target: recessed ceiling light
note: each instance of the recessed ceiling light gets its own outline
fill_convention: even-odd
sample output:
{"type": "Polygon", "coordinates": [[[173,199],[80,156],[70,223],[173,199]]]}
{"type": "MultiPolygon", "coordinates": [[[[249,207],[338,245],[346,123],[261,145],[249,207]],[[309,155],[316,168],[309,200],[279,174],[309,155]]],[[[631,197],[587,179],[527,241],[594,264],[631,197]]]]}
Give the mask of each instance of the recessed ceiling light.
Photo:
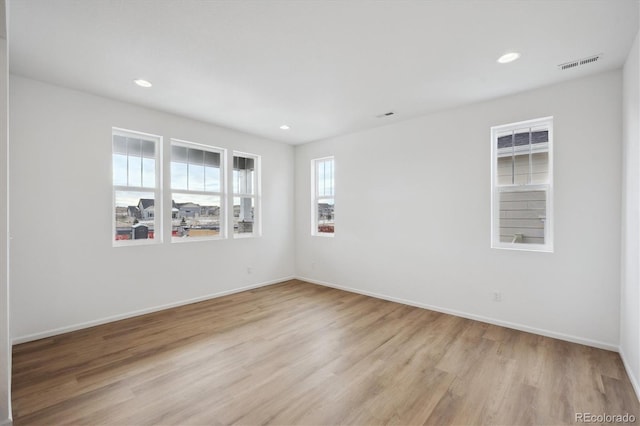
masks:
{"type": "Polygon", "coordinates": [[[285,124],[284,124],[280,126],[280,129],[285,130],[289,130],[290,128],[291,127],[285,124]]]}
{"type": "Polygon", "coordinates": [[[134,83],[141,87],[147,88],[152,87],[152,85],[149,81],[141,79],[136,79],[135,78],[134,83]]]}
{"type": "Polygon", "coordinates": [[[502,64],[508,63],[512,62],[516,60],[520,57],[520,53],[516,52],[510,52],[501,56],[497,61],[498,62],[502,64]]]}

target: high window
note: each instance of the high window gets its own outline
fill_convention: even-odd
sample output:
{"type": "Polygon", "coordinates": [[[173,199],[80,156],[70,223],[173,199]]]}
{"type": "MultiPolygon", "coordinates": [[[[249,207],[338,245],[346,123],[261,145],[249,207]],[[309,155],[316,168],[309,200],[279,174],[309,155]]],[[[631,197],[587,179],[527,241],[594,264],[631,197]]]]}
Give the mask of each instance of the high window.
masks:
{"type": "Polygon", "coordinates": [[[114,245],[132,244],[136,242],[152,242],[161,240],[161,202],[159,168],[160,149],[162,138],[157,136],[113,128],[112,132],[113,190],[113,198],[114,218],[113,225],[114,245]]]}
{"type": "Polygon", "coordinates": [[[553,251],[553,169],[552,165],[553,117],[539,119],[493,127],[492,132],[492,247],[542,251],[553,251]]]}
{"type": "Polygon", "coordinates": [[[252,154],[234,152],[233,159],[233,173],[232,177],[233,183],[233,231],[235,237],[246,236],[256,236],[260,234],[259,211],[260,196],[259,191],[259,169],[260,157],[252,154]]]}
{"type": "Polygon", "coordinates": [[[225,233],[223,184],[224,168],[224,150],[188,142],[171,139],[171,190],[172,204],[171,211],[172,233],[172,241],[177,241],[223,237],[225,233]]]}
{"type": "Polygon", "coordinates": [[[333,157],[326,157],[312,160],[312,235],[316,235],[333,236],[335,232],[335,213],[334,215],[335,203],[334,168],[335,161],[333,157]]]}

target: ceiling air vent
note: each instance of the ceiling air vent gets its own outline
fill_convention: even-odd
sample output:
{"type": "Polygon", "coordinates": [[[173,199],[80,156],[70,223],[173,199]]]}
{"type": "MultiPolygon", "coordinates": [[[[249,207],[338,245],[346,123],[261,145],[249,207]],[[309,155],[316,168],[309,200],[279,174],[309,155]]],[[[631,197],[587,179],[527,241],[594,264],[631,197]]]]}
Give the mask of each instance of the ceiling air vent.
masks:
{"type": "Polygon", "coordinates": [[[573,61],[564,63],[558,65],[558,68],[562,70],[566,70],[598,61],[602,55],[603,54],[599,54],[573,61]]]}

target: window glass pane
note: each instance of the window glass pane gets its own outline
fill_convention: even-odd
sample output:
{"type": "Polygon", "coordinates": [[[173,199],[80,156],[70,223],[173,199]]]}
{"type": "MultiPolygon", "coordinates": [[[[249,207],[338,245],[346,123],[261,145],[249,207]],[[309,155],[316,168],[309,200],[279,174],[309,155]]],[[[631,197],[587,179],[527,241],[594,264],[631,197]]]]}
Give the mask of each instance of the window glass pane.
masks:
{"type": "Polygon", "coordinates": [[[214,167],[218,168],[220,165],[220,153],[207,151],[204,151],[204,165],[208,167],[214,167]]]}
{"type": "Polygon", "coordinates": [[[142,157],[147,158],[155,158],[155,143],[152,141],[145,140],[141,140],[141,145],[142,157]]]}
{"type": "Polygon", "coordinates": [[[171,162],[171,163],[171,188],[174,189],[187,190],[187,163],[171,162]]]}
{"type": "Polygon", "coordinates": [[[126,155],[127,153],[127,146],[126,137],[117,135],[113,135],[113,151],[114,153],[126,155]]]}
{"type": "Polygon", "coordinates": [[[142,186],[142,173],[141,142],[139,139],[131,138],[127,138],[128,166],[128,186],[142,186]]]}
{"type": "Polygon", "coordinates": [[[187,163],[188,159],[187,154],[187,148],[185,147],[177,146],[173,145],[171,150],[172,154],[171,160],[172,162],[176,162],[187,163]]]}
{"type": "Polygon", "coordinates": [[[238,193],[239,188],[238,175],[238,170],[234,169],[233,172],[232,182],[233,186],[233,193],[238,193]]]}
{"type": "Polygon", "coordinates": [[[204,166],[201,164],[197,165],[189,162],[188,177],[188,189],[192,191],[205,191],[204,178],[204,166]]]}
{"type": "Polygon", "coordinates": [[[233,189],[234,193],[247,194],[254,194],[255,168],[255,160],[252,158],[234,156],[233,162],[234,166],[233,175],[233,189]]]}
{"type": "Polygon", "coordinates": [[[512,156],[507,157],[499,157],[497,160],[497,185],[512,185],[512,156]]]}
{"type": "Polygon", "coordinates": [[[547,151],[532,154],[532,170],[531,183],[534,184],[549,183],[549,155],[547,151]]]}
{"type": "Polygon", "coordinates": [[[548,143],[549,139],[549,126],[536,126],[531,128],[532,134],[532,144],[534,145],[548,143]]]}
{"type": "Polygon", "coordinates": [[[213,192],[220,192],[220,168],[216,167],[205,166],[204,170],[205,176],[205,190],[213,192]]]}
{"type": "Polygon", "coordinates": [[[188,189],[194,191],[204,191],[205,186],[204,183],[204,151],[188,148],[188,155],[189,166],[188,173],[188,189]]]}
{"type": "Polygon", "coordinates": [[[520,185],[529,183],[530,165],[529,157],[530,151],[531,134],[528,127],[525,129],[519,129],[514,132],[513,137],[514,148],[513,151],[514,156],[513,160],[514,168],[514,172],[513,183],[520,185]]]}
{"type": "Polygon", "coordinates": [[[244,194],[251,194],[251,175],[249,171],[245,170],[234,170],[234,192],[244,194]]]}
{"type": "Polygon", "coordinates": [[[136,138],[127,138],[127,153],[131,156],[135,156],[140,157],[141,155],[141,140],[136,138]]]}
{"type": "Polygon", "coordinates": [[[187,149],[188,155],[188,161],[190,164],[199,165],[203,165],[204,163],[204,151],[196,149],[189,148],[187,149]]]}
{"type": "Polygon", "coordinates": [[[496,180],[498,185],[511,185],[513,182],[513,135],[511,131],[497,132],[497,155],[496,180]]]}
{"type": "Polygon", "coordinates": [[[329,199],[320,199],[317,204],[317,232],[322,233],[334,233],[335,229],[335,220],[334,211],[335,203],[333,198],[329,199]]]}
{"type": "Polygon", "coordinates": [[[150,187],[152,188],[156,186],[155,175],[155,158],[143,158],[142,161],[143,165],[142,184],[143,187],[150,187]]]}
{"type": "Polygon", "coordinates": [[[322,161],[318,161],[317,164],[317,195],[322,196],[326,195],[325,184],[325,171],[324,162],[322,161]]]}
{"type": "Polygon", "coordinates": [[[135,186],[139,187],[142,186],[142,168],[141,157],[129,155],[128,158],[128,186],[135,186]]]}
{"type": "Polygon", "coordinates": [[[115,191],[115,240],[150,239],[154,239],[155,209],[155,201],[153,192],[115,191]]]}
{"type": "Polygon", "coordinates": [[[119,153],[113,153],[113,185],[127,186],[127,156],[119,153]]]}
{"type": "Polygon", "coordinates": [[[546,191],[540,190],[532,190],[533,191],[498,192],[499,201],[500,229],[499,227],[500,242],[530,244],[545,244],[546,208],[546,191]]]}
{"type": "Polygon", "coordinates": [[[255,202],[253,197],[234,197],[234,202],[233,209],[234,215],[233,219],[234,227],[234,233],[238,234],[249,233],[253,232],[255,209],[255,202]]]}
{"type": "Polygon", "coordinates": [[[516,155],[513,160],[514,168],[514,174],[513,183],[518,185],[529,184],[529,153],[524,154],[516,155]]]}
{"type": "Polygon", "coordinates": [[[172,235],[175,237],[187,238],[216,236],[220,234],[220,221],[221,207],[220,196],[185,194],[174,193],[172,196],[172,235]]]}
{"type": "Polygon", "coordinates": [[[255,192],[254,188],[255,176],[255,169],[251,168],[246,171],[246,191],[244,191],[248,194],[254,194],[255,192]]]}

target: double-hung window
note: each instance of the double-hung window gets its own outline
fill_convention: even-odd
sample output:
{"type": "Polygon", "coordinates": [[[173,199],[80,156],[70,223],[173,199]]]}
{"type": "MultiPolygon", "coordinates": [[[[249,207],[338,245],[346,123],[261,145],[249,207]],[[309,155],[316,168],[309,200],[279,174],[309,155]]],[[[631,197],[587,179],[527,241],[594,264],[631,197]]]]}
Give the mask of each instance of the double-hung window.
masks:
{"type": "Polygon", "coordinates": [[[161,240],[161,202],[159,166],[160,162],[160,149],[162,142],[162,137],[114,128],[112,134],[113,188],[114,219],[113,224],[114,245],[133,244],[132,240],[149,242],[161,240]]]}
{"type": "Polygon", "coordinates": [[[333,236],[335,232],[335,189],[334,168],[335,162],[333,157],[326,157],[312,160],[312,235],[316,235],[333,236]]]}
{"type": "Polygon", "coordinates": [[[171,211],[172,233],[172,241],[214,238],[225,237],[224,192],[224,150],[199,144],[171,139],[171,192],[172,202],[171,211]]]}
{"type": "Polygon", "coordinates": [[[260,234],[259,210],[260,204],[260,182],[259,177],[260,157],[256,155],[244,153],[234,152],[233,159],[233,172],[232,176],[233,182],[233,227],[234,237],[249,236],[256,236],[260,234]]]}
{"type": "Polygon", "coordinates": [[[539,119],[499,126],[491,128],[492,138],[492,247],[540,251],[553,251],[553,168],[552,163],[553,117],[539,119]]]}

